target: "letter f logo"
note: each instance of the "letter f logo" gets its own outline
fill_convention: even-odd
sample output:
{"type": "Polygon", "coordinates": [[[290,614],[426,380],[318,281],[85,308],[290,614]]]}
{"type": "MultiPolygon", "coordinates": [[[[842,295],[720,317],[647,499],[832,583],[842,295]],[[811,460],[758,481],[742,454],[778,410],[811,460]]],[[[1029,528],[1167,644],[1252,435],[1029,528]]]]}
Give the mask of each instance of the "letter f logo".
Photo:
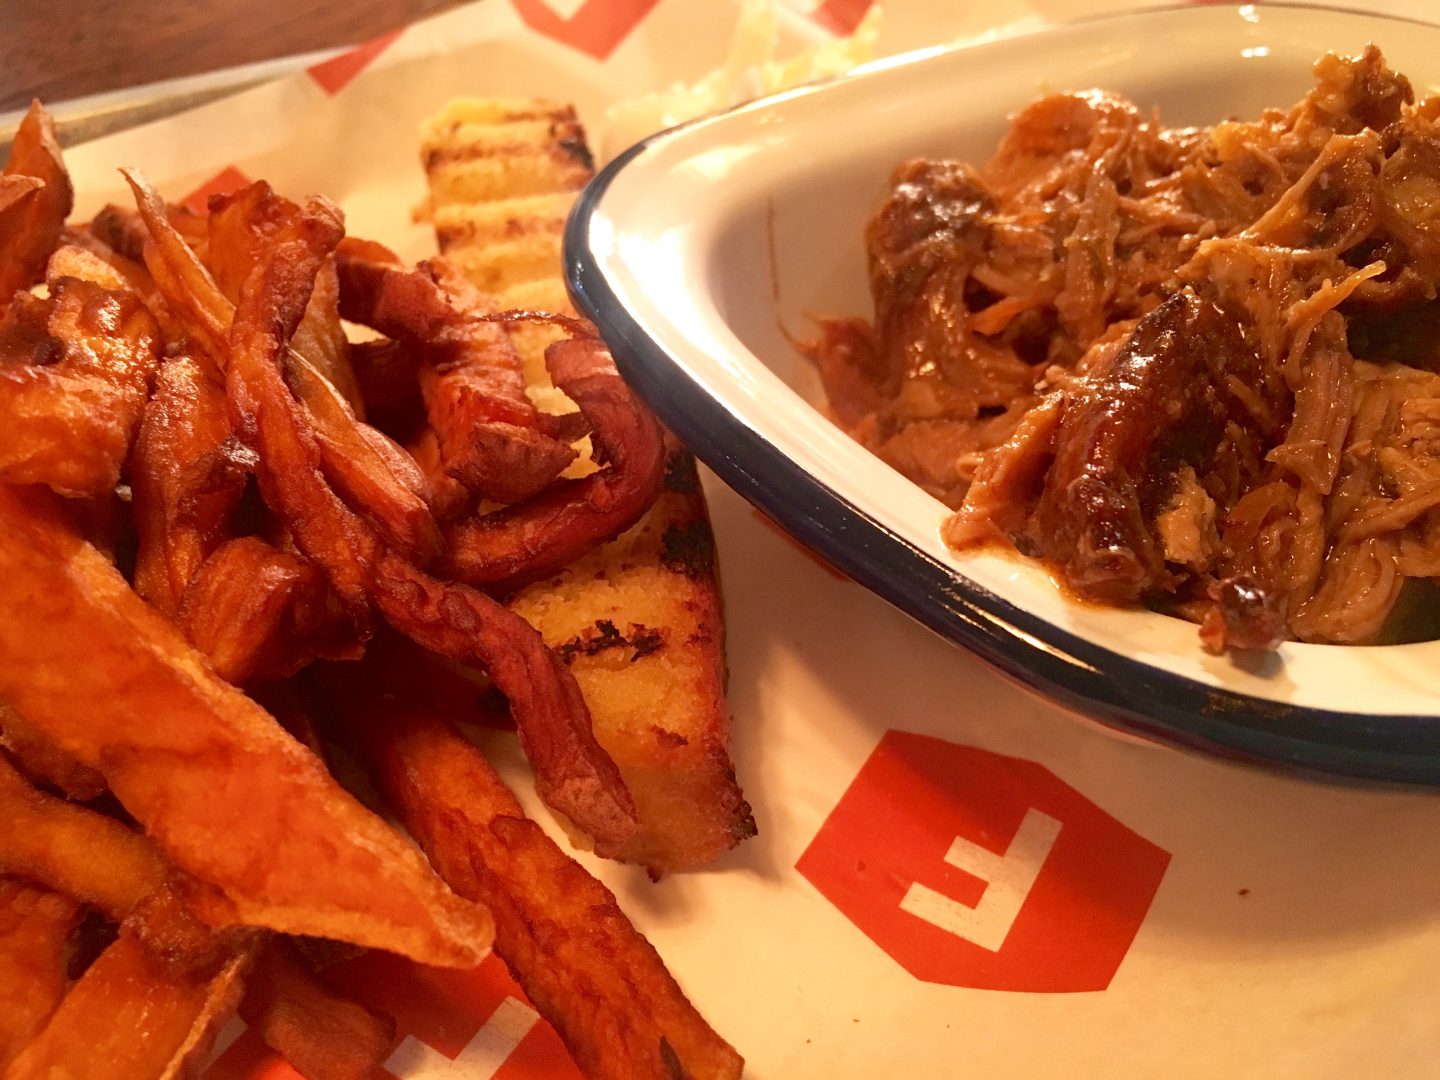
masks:
{"type": "Polygon", "coordinates": [[[900,904],[902,909],[954,935],[998,953],[1015,922],[1062,828],[1057,820],[1033,808],[1028,810],[1011,844],[1003,854],[997,854],[962,837],[955,838],[943,861],[987,883],[981,901],[972,908],[918,882],[911,884],[900,904]]]}
{"type": "Polygon", "coordinates": [[[1139,835],[1038,764],[925,736],[891,731],[884,736],[797,863],[799,871],[877,945],[914,976],[925,981],[983,989],[1052,993],[1106,989],[1138,932],[1167,867],[1170,854],[1139,835]]]}

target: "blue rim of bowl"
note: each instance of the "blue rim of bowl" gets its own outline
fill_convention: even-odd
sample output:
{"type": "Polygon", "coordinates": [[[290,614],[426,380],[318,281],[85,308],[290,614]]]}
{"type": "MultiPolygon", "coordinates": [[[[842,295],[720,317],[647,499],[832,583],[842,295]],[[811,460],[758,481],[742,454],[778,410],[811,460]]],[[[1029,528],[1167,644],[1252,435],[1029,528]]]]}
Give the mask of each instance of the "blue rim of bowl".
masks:
{"type": "MultiPolygon", "coordinates": [[[[636,144],[607,165],[580,194],[563,234],[567,285],[578,308],[599,328],[623,375],[665,423],[720,479],[829,563],[937,634],[968,649],[1006,676],[1067,709],[1123,731],[1236,760],[1325,778],[1440,787],[1440,715],[1366,714],[1290,705],[1215,687],[1140,662],[1075,635],[991,592],[907,541],[799,466],[725,405],[709,396],[671,355],[646,334],[617,297],[586,243],[589,227],[611,182],[652,144],[727,114],[722,113],[665,130],[636,144]]],[[[1166,6],[1082,21],[1112,21],[1171,11],[1217,10],[1166,6]]],[[[1335,12],[1430,25],[1401,17],[1328,8],[1335,12]]],[[[832,80],[828,79],[778,96],[813,92],[832,80]]],[[[1309,5],[1273,4],[1273,8],[1303,8],[1309,5]]]]}

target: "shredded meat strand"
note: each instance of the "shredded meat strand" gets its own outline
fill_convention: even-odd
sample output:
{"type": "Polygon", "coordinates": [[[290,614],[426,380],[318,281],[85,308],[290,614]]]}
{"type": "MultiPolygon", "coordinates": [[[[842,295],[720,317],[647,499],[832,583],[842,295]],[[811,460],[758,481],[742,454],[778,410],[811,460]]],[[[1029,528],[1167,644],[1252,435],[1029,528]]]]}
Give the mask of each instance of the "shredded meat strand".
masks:
{"type": "Polygon", "coordinates": [[[1315,66],[1316,87],[1293,107],[1204,129],[1167,129],[1127,101],[1100,91],[1049,96],[1020,111],[988,164],[925,159],[902,163],[866,232],[874,320],[831,320],[811,346],[835,419],[861,442],[957,511],[944,528],[952,547],[1002,541],[1043,560],[1082,598],[1148,606],[1196,620],[1206,649],[1271,649],[1287,638],[1340,644],[1394,640],[1391,617],[1410,583],[1440,571],[1440,436],[1440,98],[1420,102],[1373,46],[1357,57],[1324,56],[1315,66]]]}

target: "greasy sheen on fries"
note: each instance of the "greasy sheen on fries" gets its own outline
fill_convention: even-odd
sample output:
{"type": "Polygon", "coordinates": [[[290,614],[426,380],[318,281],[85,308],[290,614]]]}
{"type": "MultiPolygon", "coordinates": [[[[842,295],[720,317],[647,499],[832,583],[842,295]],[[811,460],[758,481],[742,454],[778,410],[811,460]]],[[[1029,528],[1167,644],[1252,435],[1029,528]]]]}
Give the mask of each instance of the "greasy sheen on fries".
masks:
{"type": "Polygon", "coordinates": [[[375,683],[360,688],[349,678],[331,680],[341,696],[342,722],[354,739],[382,794],[446,880],[460,893],[488,904],[496,919],[496,948],[541,1014],[553,1024],[587,1077],[635,1080],[681,1076],[697,1080],[740,1076],[743,1060],[697,1013],[649,943],[628,921],[608,889],[560,849],[524,811],[482,754],[401,673],[376,673],[375,683]]]}
{"type": "Polygon", "coordinates": [[[177,866],[223,890],[238,922],[294,933],[310,933],[393,950],[436,964],[471,964],[483,956],[492,932],[484,910],[455,900],[406,843],[338,786],[313,754],[298,745],[255,703],[219,679],[173,625],[140,600],[112,565],[74,533],[50,499],[35,491],[0,488],[0,609],[28,612],[26,621],[0,620],[0,695],[69,754],[103,772],[114,794],[177,866]]]}
{"type": "Polygon", "coordinates": [[[44,793],[28,785],[0,756],[0,816],[11,826],[0,838],[0,871],[25,877],[74,899],[89,903],[112,920],[133,930],[152,952],[178,965],[207,964],[234,947],[250,931],[232,930],[217,933],[197,920],[191,909],[209,888],[176,872],[148,840],[113,818],[44,793]]]}
{"type": "Polygon", "coordinates": [[[67,942],[80,916],[80,906],[69,898],[9,877],[0,876],[0,1073],[43,1026],[60,1001],[66,989],[67,942]]]}
{"type": "Polygon", "coordinates": [[[187,1076],[208,1054],[221,1025],[232,1015],[243,989],[244,976],[252,957],[247,950],[233,956],[212,972],[178,972],[157,961],[137,939],[123,932],[71,988],[39,1035],[25,1047],[4,1075],[6,1080],[149,1080],[187,1076]]]}

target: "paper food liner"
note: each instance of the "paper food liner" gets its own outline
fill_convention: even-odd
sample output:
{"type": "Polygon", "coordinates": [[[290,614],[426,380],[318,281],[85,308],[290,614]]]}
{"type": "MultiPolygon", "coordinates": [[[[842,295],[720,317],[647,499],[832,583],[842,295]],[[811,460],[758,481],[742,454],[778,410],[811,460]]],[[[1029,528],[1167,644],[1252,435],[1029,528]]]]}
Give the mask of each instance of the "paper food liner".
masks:
{"type": "MultiPolygon", "coordinates": [[[[640,870],[577,856],[611,887],[704,1015],[746,1057],[750,1077],[1330,1077],[1439,1075],[1440,800],[1430,793],[1386,791],[1298,779],[1110,735],[1017,688],[806,555],[712,477],[706,477],[726,590],[735,762],[761,831],[712,869],[651,883],[640,870]]],[[[608,102],[699,77],[724,60],[738,6],[667,0],[489,0],[416,25],[274,84],[69,151],[82,216],[128,198],[115,167],[138,165],[173,199],[262,177],[291,195],[322,191],[342,204],[352,233],[379,239],[415,259],[434,252],[432,234],[410,216],[424,196],[417,127],[452,95],[544,96],[573,102],[595,134],[608,102]]],[[[577,1077],[560,1043],[494,957],[473,972],[440,972],[374,954],[330,974],[354,995],[394,1014],[405,1037],[387,1066],[400,1079],[577,1077]]],[[[1034,29],[1054,20],[1141,4],[1005,0],[973,5],[893,1],[884,12],[879,54],[969,37],[1034,29]]],[[[856,27],[870,0],[781,5],[781,54],[856,27]]],[[[237,1025],[207,1076],[214,1080],[294,1077],[288,1066],[237,1025]]],[[[513,738],[489,747],[538,820],[565,842],[536,800],[513,738]]]]}

